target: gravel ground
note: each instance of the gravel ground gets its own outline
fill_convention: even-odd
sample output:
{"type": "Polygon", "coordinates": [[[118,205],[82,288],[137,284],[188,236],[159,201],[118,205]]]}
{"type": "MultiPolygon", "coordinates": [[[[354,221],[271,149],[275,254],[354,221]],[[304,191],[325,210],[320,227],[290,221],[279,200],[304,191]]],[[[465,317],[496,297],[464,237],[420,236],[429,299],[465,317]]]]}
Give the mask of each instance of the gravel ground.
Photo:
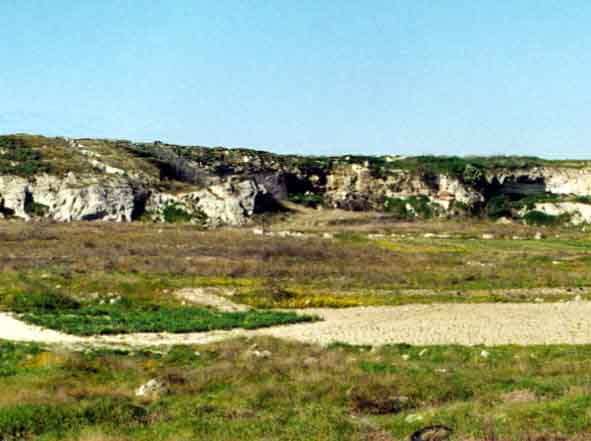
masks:
{"type": "Polygon", "coordinates": [[[591,301],[547,304],[451,304],[411,305],[391,307],[360,307],[344,309],[308,309],[300,312],[319,315],[324,321],[275,327],[250,331],[240,330],[182,334],[136,334],[82,338],[70,336],[24,324],[7,313],[0,313],[0,339],[54,343],[77,343],[155,345],[205,343],[237,336],[267,335],[325,345],[335,341],[359,345],[380,345],[392,343],[408,343],[416,345],[458,344],[465,345],[491,345],[513,344],[526,345],[549,344],[591,344],[591,301]]]}

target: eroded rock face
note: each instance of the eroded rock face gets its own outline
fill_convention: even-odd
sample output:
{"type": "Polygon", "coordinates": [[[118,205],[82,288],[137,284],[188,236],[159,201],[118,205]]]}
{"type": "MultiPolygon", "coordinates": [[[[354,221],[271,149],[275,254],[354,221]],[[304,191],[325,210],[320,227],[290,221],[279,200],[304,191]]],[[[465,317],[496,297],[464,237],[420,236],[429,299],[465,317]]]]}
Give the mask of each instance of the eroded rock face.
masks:
{"type": "Polygon", "coordinates": [[[559,202],[555,203],[544,203],[536,204],[534,209],[536,210],[552,216],[560,216],[566,214],[570,215],[570,223],[574,225],[588,224],[591,223],[591,205],[582,203],[572,202],[559,202]]]}
{"type": "Polygon", "coordinates": [[[33,213],[61,222],[89,220],[131,221],[134,207],[134,191],[129,183],[122,179],[99,180],[98,178],[88,178],[82,181],[75,176],[71,174],[62,179],[55,176],[45,175],[38,176],[30,180],[18,177],[0,176],[0,192],[3,210],[11,215],[28,221],[33,213]]]}
{"type": "Polygon", "coordinates": [[[176,194],[159,192],[144,188],[120,176],[111,176],[107,179],[99,176],[80,178],[70,174],[64,178],[48,175],[42,175],[29,179],[10,176],[0,176],[0,211],[3,215],[29,220],[33,216],[40,216],[60,222],[95,220],[122,222],[130,221],[143,212],[149,213],[151,221],[165,221],[165,209],[170,206],[182,212],[183,219],[210,226],[229,225],[243,225],[255,211],[258,196],[266,193],[266,189],[251,179],[224,182],[198,191],[176,194]]]}
{"type": "MultiPolygon", "coordinates": [[[[283,209],[278,202],[286,199],[312,207],[326,207],[361,211],[366,210],[389,211],[394,219],[477,214],[507,216],[515,220],[523,216],[533,201],[546,202],[548,194],[566,196],[558,198],[559,204],[539,206],[539,211],[552,215],[569,213],[574,224],[590,222],[589,207],[581,196],[591,196],[591,167],[585,162],[566,163],[541,161],[531,162],[501,162],[486,166],[459,161],[426,167],[423,163],[402,162],[405,158],[390,156],[376,158],[347,156],[326,158],[286,156],[251,150],[173,146],[157,142],[148,144],[102,140],[72,140],[25,137],[21,143],[4,140],[7,149],[36,149],[31,169],[14,167],[13,175],[0,175],[0,217],[26,219],[42,217],[62,222],[90,220],[101,220],[121,222],[142,219],[165,222],[185,221],[211,226],[244,224],[255,214],[283,209]],[[53,157],[61,158],[57,167],[51,168],[53,157]],[[528,199],[528,208],[513,204],[528,199]]],[[[4,158],[4,170],[13,165],[4,158]]]]}
{"type": "Polygon", "coordinates": [[[5,215],[11,215],[25,219],[29,219],[29,217],[25,211],[25,205],[29,182],[23,178],[11,176],[0,176],[0,211],[5,215]]]}
{"type": "Polygon", "coordinates": [[[108,180],[90,179],[82,182],[73,175],[68,175],[64,181],[52,176],[41,176],[29,188],[33,202],[46,206],[48,211],[47,217],[60,222],[91,220],[101,220],[121,222],[131,221],[134,208],[134,190],[128,181],[114,177],[108,180]]]}
{"type": "Polygon", "coordinates": [[[509,189],[513,189],[515,193],[526,194],[530,194],[551,193],[561,195],[569,195],[584,196],[591,195],[591,168],[543,167],[534,167],[529,169],[520,169],[508,171],[489,172],[486,176],[487,182],[492,185],[496,183],[509,189]]]}
{"type": "Polygon", "coordinates": [[[258,186],[254,180],[245,180],[238,182],[229,182],[209,187],[203,190],[187,193],[176,194],[164,193],[153,193],[148,200],[146,207],[146,211],[153,221],[166,221],[166,211],[167,207],[186,213],[187,218],[193,222],[206,224],[210,226],[229,225],[243,225],[254,212],[257,196],[267,190],[258,186]]]}
{"type": "Polygon", "coordinates": [[[546,191],[556,194],[585,196],[591,195],[591,169],[587,168],[575,169],[577,168],[568,168],[552,169],[546,168],[541,172],[545,179],[546,191]]]}
{"type": "Polygon", "coordinates": [[[369,168],[356,164],[335,168],[327,177],[326,192],[325,198],[330,206],[335,208],[356,209],[382,209],[387,198],[406,198],[414,196],[425,196],[432,202],[440,206],[444,210],[448,210],[455,201],[470,206],[481,202],[485,199],[482,194],[470,188],[457,179],[446,175],[424,176],[406,171],[402,171],[383,177],[373,177],[369,168]]]}

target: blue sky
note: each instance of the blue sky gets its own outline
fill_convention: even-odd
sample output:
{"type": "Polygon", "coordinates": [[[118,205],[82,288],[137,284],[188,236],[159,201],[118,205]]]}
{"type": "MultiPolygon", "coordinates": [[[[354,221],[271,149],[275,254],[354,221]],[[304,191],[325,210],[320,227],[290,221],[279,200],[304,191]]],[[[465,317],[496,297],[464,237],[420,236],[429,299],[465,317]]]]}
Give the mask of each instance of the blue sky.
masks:
{"type": "Polygon", "coordinates": [[[258,0],[167,0],[1,0],[0,9],[0,133],[26,132],[77,137],[85,136],[165,141],[174,143],[254,147],[279,152],[327,154],[348,153],[381,154],[530,154],[548,157],[591,157],[591,3],[587,0],[403,0],[258,0]]]}

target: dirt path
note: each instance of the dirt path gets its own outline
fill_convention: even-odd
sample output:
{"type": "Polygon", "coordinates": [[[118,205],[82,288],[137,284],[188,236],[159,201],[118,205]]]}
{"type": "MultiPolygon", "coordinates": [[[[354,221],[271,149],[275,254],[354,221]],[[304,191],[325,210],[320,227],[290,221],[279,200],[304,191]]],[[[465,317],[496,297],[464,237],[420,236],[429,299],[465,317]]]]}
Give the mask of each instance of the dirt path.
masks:
{"type": "Polygon", "coordinates": [[[571,302],[546,304],[455,304],[411,305],[392,307],[365,307],[342,309],[310,309],[301,312],[318,315],[325,320],[319,322],[290,325],[250,331],[239,330],[181,334],[136,334],[83,338],[66,335],[22,323],[6,313],[0,313],[0,339],[54,343],[126,344],[139,345],[200,344],[238,336],[267,335],[326,345],[337,341],[351,344],[378,345],[403,342],[417,345],[456,344],[470,345],[481,344],[489,345],[512,344],[532,345],[537,344],[591,344],[591,302],[571,302]]]}

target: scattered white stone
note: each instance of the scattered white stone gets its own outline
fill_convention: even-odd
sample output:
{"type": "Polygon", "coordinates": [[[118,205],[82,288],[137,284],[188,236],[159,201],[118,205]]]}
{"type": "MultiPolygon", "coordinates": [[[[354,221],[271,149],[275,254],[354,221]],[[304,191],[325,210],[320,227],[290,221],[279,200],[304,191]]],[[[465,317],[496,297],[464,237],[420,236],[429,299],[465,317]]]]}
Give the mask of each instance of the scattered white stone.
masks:
{"type": "Polygon", "coordinates": [[[194,354],[195,356],[200,357],[201,355],[201,353],[199,351],[195,351],[194,354]]]}
{"type": "Polygon", "coordinates": [[[264,235],[264,231],[261,229],[256,228],[252,230],[253,234],[256,235],[264,235]]]}
{"type": "Polygon", "coordinates": [[[557,260],[553,261],[552,262],[553,265],[558,265],[562,263],[559,261],[555,261],[557,260]]]}
{"type": "Polygon", "coordinates": [[[480,354],[481,357],[486,359],[487,358],[489,357],[490,353],[488,351],[484,350],[482,350],[480,354]]]}
{"type": "Polygon", "coordinates": [[[486,233],[482,234],[482,239],[486,240],[490,240],[494,239],[494,235],[489,233],[486,233]]]}
{"type": "Polygon", "coordinates": [[[250,350],[247,354],[256,358],[267,359],[271,358],[272,354],[270,351],[266,350],[260,351],[255,349],[254,350],[250,350]]]}
{"type": "Polygon", "coordinates": [[[437,374],[438,373],[442,373],[443,374],[448,372],[447,369],[443,368],[440,368],[436,369],[437,374]]]}
{"type": "Polygon", "coordinates": [[[542,233],[538,231],[538,233],[537,231],[534,237],[535,240],[541,240],[543,239],[543,235],[542,233]]]}
{"type": "Polygon", "coordinates": [[[333,239],[334,237],[335,236],[331,233],[325,233],[327,232],[323,233],[322,238],[325,239],[333,239]]]}
{"type": "Polygon", "coordinates": [[[142,397],[156,395],[165,392],[166,388],[165,385],[162,381],[155,379],[151,379],[146,383],[142,385],[136,390],[135,395],[139,397],[142,397]]]}
{"type": "Polygon", "coordinates": [[[408,423],[414,423],[416,422],[423,421],[424,417],[422,415],[416,414],[410,414],[405,417],[405,422],[408,423]]]}
{"type": "Polygon", "coordinates": [[[582,299],[581,295],[577,295],[574,299],[575,302],[581,302],[582,300],[582,299]]]}
{"type": "Polygon", "coordinates": [[[419,353],[419,357],[423,357],[428,351],[428,349],[424,348],[426,349],[421,350],[419,353]]]}
{"type": "Polygon", "coordinates": [[[309,367],[310,367],[316,364],[318,360],[312,357],[307,357],[303,362],[304,366],[309,367]]]}
{"type": "Polygon", "coordinates": [[[543,303],[544,301],[544,299],[542,298],[538,298],[540,297],[536,298],[533,300],[537,303],[543,303]]]}
{"type": "Polygon", "coordinates": [[[404,361],[408,361],[410,358],[410,356],[408,354],[404,354],[403,356],[402,354],[402,358],[404,361]]]}

